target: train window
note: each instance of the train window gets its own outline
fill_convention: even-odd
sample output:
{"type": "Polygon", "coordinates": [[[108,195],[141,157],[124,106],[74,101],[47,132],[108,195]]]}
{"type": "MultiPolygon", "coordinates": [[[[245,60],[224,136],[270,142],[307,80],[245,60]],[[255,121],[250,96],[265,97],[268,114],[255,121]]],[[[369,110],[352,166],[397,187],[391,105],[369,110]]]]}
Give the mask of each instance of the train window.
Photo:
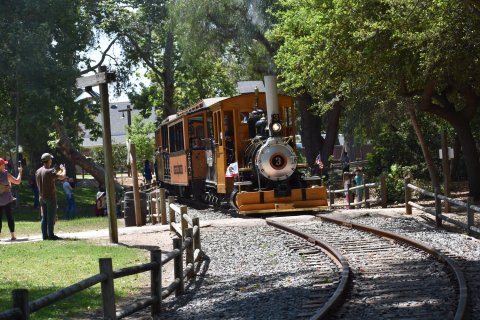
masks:
{"type": "Polygon", "coordinates": [[[183,124],[184,123],[180,122],[170,127],[169,128],[170,150],[170,152],[174,152],[182,150],[184,150],[184,139],[183,128],[183,124]]]}
{"type": "Polygon", "coordinates": [[[287,127],[291,127],[293,123],[292,122],[292,111],[291,107],[285,107],[283,108],[284,112],[284,121],[287,127]]]}
{"type": "Polygon", "coordinates": [[[204,132],[204,116],[205,115],[201,114],[199,115],[191,116],[188,121],[189,135],[190,139],[196,137],[203,138],[205,137],[204,132]]]}
{"type": "Polygon", "coordinates": [[[221,116],[220,118],[221,112],[219,111],[214,113],[214,130],[215,140],[218,145],[222,145],[222,121],[221,116]]]}
{"type": "Polygon", "coordinates": [[[207,136],[208,138],[212,138],[214,137],[213,124],[212,114],[210,113],[208,113],[207,116],[207,136]]]}
{"type": "Polygon", "coordinates": [[[247,124],[248,122],[249,113],[248,111],[244,111],[239,113],[240,119],[239,123],[240,122],[242,124],[247,124]]]}
{"type": "Polygon", "coordinates": [[[161,127],[161,145],[163,149],[168,148],[168,127],[169,126],[165,125],[161,127]]]}

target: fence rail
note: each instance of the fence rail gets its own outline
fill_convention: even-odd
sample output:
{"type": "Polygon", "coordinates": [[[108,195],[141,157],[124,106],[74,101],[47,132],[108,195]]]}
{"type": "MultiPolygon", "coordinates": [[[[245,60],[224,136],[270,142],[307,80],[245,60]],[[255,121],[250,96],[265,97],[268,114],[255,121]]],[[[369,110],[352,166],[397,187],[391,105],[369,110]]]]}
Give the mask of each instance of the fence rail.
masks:
{"type": "Polygon", "coordinates": [[[360,208],[363,204],[366,208],[370,208],[371,204],[380,203],[384,209],[387,205],[386,177],[382,175],[380,178],[380,183],[365,183],[365,181],[363,185],[352,187],[351,184],[347,184],[347,188],[344,189],[332,190],[330,186],[328,187],[329,205],[330,208],[343,207],[350,208],[354,207],[360,208]],[[353,201],[353,195],[355,190],[363,190],[362,201],[353,201]],[[341,194],[345,195],[346,201],[345,203],[335,203],[335,194],[341,194]],[[380,197],[372,199],[370,197],[370,189],[380,189],[380,197]]]}
{"type": "Polygon", "coordinates": [[[151,251],[150,262],[140,265],[123,268],[116,271],[112,270],[112,258],[99,258],[99,273],[72,285],[30,302],[28,296],[28,289],[16,289],[12,291],[12,308],[0,313],[0,319],[18,319],[24,320],[30,318],[30,314],[93,286],[97,284],[101,284],[103,315],[105,319],[121,319],[145,308],[151,305],[151,314],[153,318],[160,315],[162,300],[175,292],[175,297],[183,294],[185,290],[185,281],[194,277],[196,268],[201,261],[203,255],[200,242],[200,227],[199,218],[193,218],[189,217],[185,206],[176,206],[173,202],[169,197],[169,208],[174,211],[178,210],[181,214],[181,229],[176,225],[174,213],[170,226],[179,237],[173,238],[173,250],[163,255],[160,249],[151,251]],[[133,275],[150,271],[151,282],[151,296],[117,311],[114,290],[114,279],[133,275]],[[174,266],[174,280],[162,289],[162,274],[161,270],[164,265],[173,260],[174,266]],[[185,267],[183,256],[185,251],[185,267]]]}
{"type": "Polygon", "coordinates": [[[466,203],[459,200],[441,195],[438,188],[434,192],[428,191],[412,184],[410,178],[405,178],[404,182],[406,214],[411,215],[412,213],[412,207],[432,215],[435,216],[436,224],[438,227],[442,227],[442,222],[446,221],[464,229],[471,235],[473,234],[480,235],[480,228],[476,228],[474,221],[476,213],[480,213],[480,207],[473,205],[473,198],[468,197],[466,203]],[[442,213],[442,201],[450,203],[466,209],[467,223],[453,219],[447,216],[442,213]],[[426,207],[412,201],[412,191],[415,191],[425,196],[433,198],[435,201],[435,207],[426,207]]]}

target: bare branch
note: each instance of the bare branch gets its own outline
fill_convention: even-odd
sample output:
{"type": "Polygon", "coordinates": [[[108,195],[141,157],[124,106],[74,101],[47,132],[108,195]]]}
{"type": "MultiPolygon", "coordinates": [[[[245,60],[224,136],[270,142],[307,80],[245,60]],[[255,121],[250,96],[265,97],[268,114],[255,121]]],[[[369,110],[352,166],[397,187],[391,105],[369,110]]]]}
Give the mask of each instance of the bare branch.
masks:
{"type": "Polygon", "coordinates": [[[105,59],[108,54],[109,51],[114,44],[121,36],[117,36],[112,40],[106,49],[102,54],[101,58],[99,62],[93,66],[90,66],[86,69],[80,72],[81,75],[83,75],[91,71],[96,72],[97,68],[103,64],[105,59]]]}

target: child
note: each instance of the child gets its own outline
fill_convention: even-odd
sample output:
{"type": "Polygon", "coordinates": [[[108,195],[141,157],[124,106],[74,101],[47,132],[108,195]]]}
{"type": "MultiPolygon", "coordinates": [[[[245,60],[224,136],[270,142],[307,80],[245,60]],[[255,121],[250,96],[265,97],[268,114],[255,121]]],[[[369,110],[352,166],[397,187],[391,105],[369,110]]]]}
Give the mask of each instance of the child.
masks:
{"type": "MultiPolygon", "coordinates": [[[[361,169],[357,168],[355,171],[355,173],[354,182],[356,186],[363,186],[364,183],[363,179],[363,175],[361,169]]],[[[359,202],[363,200],[363,187],[356,189],[356,201],[354,202],[359,202]]],[[[361,205],[358,205],[358,207],[359,209],[361,205]]]]}

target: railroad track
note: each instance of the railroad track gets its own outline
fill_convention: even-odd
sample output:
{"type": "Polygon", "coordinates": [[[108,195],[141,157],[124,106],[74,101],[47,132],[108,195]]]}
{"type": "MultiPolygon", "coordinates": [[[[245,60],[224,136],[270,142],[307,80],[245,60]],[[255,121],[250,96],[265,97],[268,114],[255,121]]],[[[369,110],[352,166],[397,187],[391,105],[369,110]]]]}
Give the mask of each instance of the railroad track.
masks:
{"type": "Polygon", "coordinates": [[[467,287],[463,274],[452,259],[426,245],[391,232],[384,231],[336,219],[322,217],[318,223],[292,227],[267,220],[268,224],[280,229],[294,234],[310,243],[307,247],[294,242],[289,246],[302,254],[308,253],[310,257],[307,262],[319,267],[319,281],[324,283],[314,283],[310,301],[304,304],[304,312],[300,313],[298,318],[327,319],[463,319],[466,312],[467,298],[467,287]],[[319,248],[323,251],[323,256],[328,256],[331,260],[320,259],[319,248]],[[330,274],[326,274],[324,269],[330,270],[330,274]]]}

